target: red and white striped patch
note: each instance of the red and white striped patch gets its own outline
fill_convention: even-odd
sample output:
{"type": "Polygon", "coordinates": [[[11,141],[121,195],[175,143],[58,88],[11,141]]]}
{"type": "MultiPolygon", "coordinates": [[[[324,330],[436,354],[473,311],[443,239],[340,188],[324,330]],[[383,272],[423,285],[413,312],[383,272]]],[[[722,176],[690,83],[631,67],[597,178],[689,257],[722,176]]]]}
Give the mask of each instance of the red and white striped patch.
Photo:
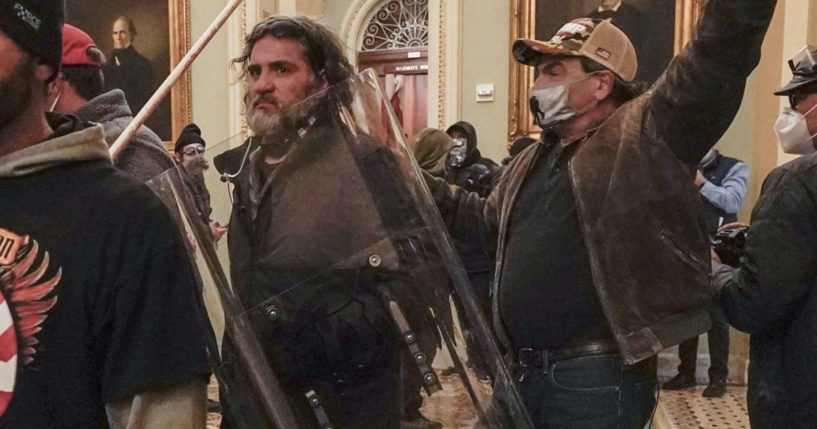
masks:
{"type": "Polygon", "coordinates": [[[0,293],[0,416],[2,416],[7,408],[15,388],[17,374],[18,344],[16,332],[9,305],[4,296],[0,293]]]}

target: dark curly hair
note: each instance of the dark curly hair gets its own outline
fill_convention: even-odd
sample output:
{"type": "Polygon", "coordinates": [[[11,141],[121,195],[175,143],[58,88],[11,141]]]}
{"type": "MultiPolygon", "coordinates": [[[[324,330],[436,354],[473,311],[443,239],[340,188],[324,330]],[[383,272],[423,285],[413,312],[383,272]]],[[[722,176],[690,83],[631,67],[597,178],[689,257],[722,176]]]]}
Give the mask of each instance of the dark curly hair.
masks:
{"type": "Polygon", "coordinates": [[[350,79],[354,73],[353,69],[343,52],[340,41],[324,26],[306,17],[300,16],[272,16],[256,24],[246,38],[242,55],[232,60],[233,64],[238,66],[242,77],[246,76],[250,56],[256,42],[269,35],[279,39],[287,39],[295,41],[302,47],[302,54],[314,74],[324,79],[330,89],[330,95],[334,95],[344,104],[348,104],[350,98],[348,85],[337,85],[350,79]]]}

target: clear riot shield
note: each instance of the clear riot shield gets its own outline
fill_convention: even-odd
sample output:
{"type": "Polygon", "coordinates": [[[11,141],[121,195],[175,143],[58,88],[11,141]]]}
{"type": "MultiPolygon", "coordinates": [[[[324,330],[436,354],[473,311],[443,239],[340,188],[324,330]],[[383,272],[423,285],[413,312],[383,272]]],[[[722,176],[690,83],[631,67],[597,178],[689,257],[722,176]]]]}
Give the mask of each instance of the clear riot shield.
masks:
{"type": "MultiPolygon", "coordinates": [[[[202,323],[206,324],[208,354],[215,375],[220,380],[229,378],[234,384],[243,384],[242,393],[253,397],[253,417],[235,419],[232,427],[246,429],[266,427],[299,427],[299,422],[287,404],[288,400],[278,378],[267,360],[245,310],[232,287],[221,262],[227,258],[224,246],[217,246],[206,215],[202,214],[199,191],[193,184],[193,179],[182,167],[177,166],[146,182],[168,207],[188,245],[188,253],[200,290],[200,308],[204,316],[202,323]],[[223,358],[223,343],[226,338],[240,357],[244,374],[242,379],[231,376],[223,358]],[[255,416],[264,416],[264,420],[254,420],[255,416]]],[[[225,403],[224,396],[230,393],[228,384],[220,387],[221,402],[225,403]]]]}
{"type": "Polygon", "coordinates": [[[191,249],[202,277],[203,298],[214,332],[210,347],[220,385],[224,417],[229,427],[326,428],[498,427],[523,428],[532,426],[502,359],[420,172],[407,149],[401,129],[382,94],[374,74],[367,70],[348,82],[327,88],[279,114],[270,134],[251,138],[216,157],[215,164],[230,187],[229,199],[215,179],[211,188],[214,213],[231,212],[227,241],[214,246],[205,223],[193,214],[194,204],[178,173],[171,171],[154,181],[154,188],[174,207],[192,242],[191,249]]]}

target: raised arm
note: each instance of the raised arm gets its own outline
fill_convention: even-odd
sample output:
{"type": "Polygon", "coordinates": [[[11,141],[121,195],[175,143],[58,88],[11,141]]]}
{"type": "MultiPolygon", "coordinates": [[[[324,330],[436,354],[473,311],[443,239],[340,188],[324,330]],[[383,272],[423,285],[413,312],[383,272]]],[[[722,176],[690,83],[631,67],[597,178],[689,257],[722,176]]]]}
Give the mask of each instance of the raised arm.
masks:
{"type": "Polygon", "coordinates": [[[655,140],[664,141],[681,161],[689,165],[696,164],[724,133],[733,120],[742,101],[746,79],[759,62],[762,43],[776,4],[776,0],[707,0],[699,25],[696,36],[670,64],[668,68],[652,89],[653,94],[648,114],[648,132],[652,133],[655,140]]]}

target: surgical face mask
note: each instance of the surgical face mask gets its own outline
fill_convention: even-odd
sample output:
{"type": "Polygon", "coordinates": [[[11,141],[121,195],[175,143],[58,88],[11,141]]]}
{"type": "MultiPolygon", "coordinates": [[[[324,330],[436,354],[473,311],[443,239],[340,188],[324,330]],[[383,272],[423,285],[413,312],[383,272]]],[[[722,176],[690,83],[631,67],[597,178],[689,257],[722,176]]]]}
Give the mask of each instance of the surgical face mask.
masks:
{"type": "Polygon", "coordinates": [[[465,161],[467,154],[467,140],[464,138],[453,138],[454,146],[449,152],[447,161],[447,165],[451,167],[460,167],[465,161]]]}
{"type": "Polygon", "coordinates": [[[785,153],[794,154],[807,154],[817,151],[817,147],[815,147],[814,140],[817,134],[811,135],[807,127],[806,116],[817,108],[816,104],[804,114],[802,114],[789,107],[783,109],[774,125],[774,130],[777,136],[782,149],[785,153]]]}
{"type": "Polygon", "coordinates": [[[575,83],[585,80],[594,75],[591,73],[570,81],[531,87],[529,91],[530,97],[530,109],[534,117],[534,122],[543,129],[551,127],[556,124],[560,123],[581,115],[590,110],[596,103],[592,102],[580,110],[577,110],[569,105],[569,100],[570,86],[575,83]]]}

